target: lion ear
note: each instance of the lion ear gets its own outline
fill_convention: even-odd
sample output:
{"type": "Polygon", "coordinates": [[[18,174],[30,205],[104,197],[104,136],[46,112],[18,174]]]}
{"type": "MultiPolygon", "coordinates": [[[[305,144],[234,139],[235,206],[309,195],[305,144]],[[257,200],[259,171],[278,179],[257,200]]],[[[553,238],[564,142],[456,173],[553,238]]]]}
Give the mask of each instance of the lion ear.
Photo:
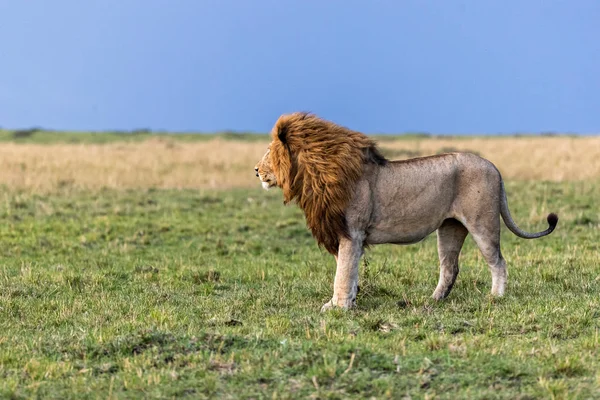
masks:
{"type": "Polygon", "coordinates": [[[278,130],[277,135],[279,139],[284,145],[287,144],[287,140],[288,128],[287,124],[281,124],[278,126],[278,130]]]}

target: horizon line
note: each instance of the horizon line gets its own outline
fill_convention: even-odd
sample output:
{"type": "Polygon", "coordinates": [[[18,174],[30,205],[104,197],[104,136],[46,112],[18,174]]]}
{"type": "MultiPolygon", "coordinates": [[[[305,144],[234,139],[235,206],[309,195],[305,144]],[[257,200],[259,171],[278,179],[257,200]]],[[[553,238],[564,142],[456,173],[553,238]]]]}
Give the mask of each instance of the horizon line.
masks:
{"type": "MultiPolygon", "coordinates": [[[[26,128],[14,128],[0,127],[0,131],[11,132],[42,132],[82,134],[88,133],[93,134],[156,134],[211,135],[270,135],[268,131],[264,132],[252,130],[224,129],[211,131],[195,130],[190,129],[182,130],[172,130],[160,128],[149,128],[145,127],[129,129],[61,129],[34,126],[26,128]]],[[[395,132],[361,132],[367,135],[374,136],[399,136],[404,135],[427,136],[537,136],[593,136],[600,135],[600,131],[594,132],[582,132],[551,130],[529,131],[497,132],[461,132],[455,133],[445,132],[432,132],[424,130],[406,130],[395,132]]]]}

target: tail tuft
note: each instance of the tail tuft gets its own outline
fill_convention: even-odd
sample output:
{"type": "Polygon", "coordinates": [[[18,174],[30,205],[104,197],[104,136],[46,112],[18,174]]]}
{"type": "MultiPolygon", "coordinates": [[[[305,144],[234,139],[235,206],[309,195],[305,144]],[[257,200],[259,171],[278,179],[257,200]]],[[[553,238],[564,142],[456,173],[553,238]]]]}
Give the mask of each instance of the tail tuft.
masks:
{"type": "Polygon", "coordinates": [[[558,216],[554,213],[550,213],[547,218],[547,221],[550,226],[550,231],[553,231],[557,225],[558,221],[558,216]]]}

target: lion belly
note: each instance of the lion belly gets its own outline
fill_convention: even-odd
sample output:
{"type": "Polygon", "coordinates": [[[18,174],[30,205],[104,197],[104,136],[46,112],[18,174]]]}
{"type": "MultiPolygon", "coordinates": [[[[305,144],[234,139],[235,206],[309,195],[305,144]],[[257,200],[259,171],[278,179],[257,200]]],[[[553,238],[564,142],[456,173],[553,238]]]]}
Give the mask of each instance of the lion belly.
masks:
{"type": "Polygon", "coordinates": [[[371,187],[371,216],[366,233],[366,243],[371,244],[381,244],[385,243],[400,244],[409,244],[419,242],[439,228],[445,219],[455,217],[455,201],[459,193],[458,181],[462,170],[455,155],[444,155],[435,157],[412,160],[404,162],[393,162],[384,167],[380,168],[376,178],[371,187]]]}

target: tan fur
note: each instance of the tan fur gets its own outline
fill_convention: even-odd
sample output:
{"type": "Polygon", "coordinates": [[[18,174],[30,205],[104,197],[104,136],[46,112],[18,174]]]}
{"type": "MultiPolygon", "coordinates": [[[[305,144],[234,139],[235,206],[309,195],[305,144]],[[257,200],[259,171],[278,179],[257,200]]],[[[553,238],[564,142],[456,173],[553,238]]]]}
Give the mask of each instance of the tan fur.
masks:
{"type": "Polygon", "coordinates": [[[379,152],[374,142],[364,134],[344,128],[304,112],[281,116],[272,130],[272,141],[267,152],[254,169],[266,187],[278,186],[283,189],[285,203],[295,200],[304,212],[308,226],[319,243],[336,256],[337,266],[333,298],[322,309],[338,306],[346,308],[354,306],[358,285],[358,264],[365,245],[386,243],[405,244],[418,242],[434,231],[438,231],[438,250],[440,261],[440,279],[433,297],[440,300],[449,294],[458,273],[458,257],[466,235],[471,233],[490,267],[492,274],[492,294],[502,295],[507,280],[506,265],[500,251],[500,215],[511,231],[522,238],[536,238],[552,233],[559,219],[553,213],[548,216],[549,227],[546,231],[533,234],[521,231],[510,216],[501,176],[493,164],[486,160],[468,153],[456,153],[392,162],[388,162],[379,152]]]}

